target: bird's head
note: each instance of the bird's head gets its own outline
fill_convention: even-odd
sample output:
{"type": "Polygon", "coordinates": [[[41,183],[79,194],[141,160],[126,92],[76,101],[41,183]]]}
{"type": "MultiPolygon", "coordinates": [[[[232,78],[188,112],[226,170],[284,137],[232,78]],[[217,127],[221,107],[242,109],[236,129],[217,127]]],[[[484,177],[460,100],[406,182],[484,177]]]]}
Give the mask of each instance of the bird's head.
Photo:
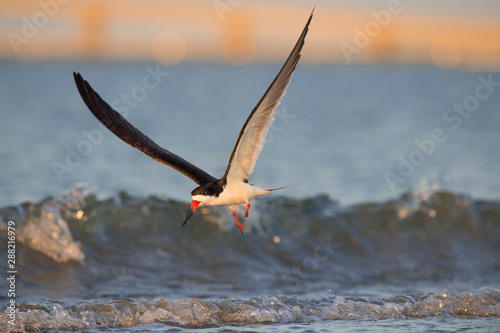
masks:
{"type": "Polygon", "coordinates": [[[198,208],[200,206],[209,205],[212,200],[218,197],[218,196],[222,191],[222,187],[216,182],[210,183],[202,185],[194,189],[191,193],[192,197],[192,201],[189,209],[186,214],[185,221],[184,219],[183,226],[184,226],[198,208]]]}

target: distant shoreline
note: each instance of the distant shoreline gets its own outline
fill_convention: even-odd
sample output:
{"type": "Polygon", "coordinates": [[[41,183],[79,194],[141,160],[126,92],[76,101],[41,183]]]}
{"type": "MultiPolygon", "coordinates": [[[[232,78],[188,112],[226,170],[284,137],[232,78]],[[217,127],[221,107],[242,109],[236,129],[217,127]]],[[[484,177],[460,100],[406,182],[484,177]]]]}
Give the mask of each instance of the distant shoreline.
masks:
{"type": "MultiPolygon", "coordinates": [[[[10,2],[0,17],[0,31],[7,38],[0,46],[0,59],[39,60],[44,59],[67,60],[72,59],[157,61],[170,65],[182,62],[228,62],[235,65],[243,65],[254,61],[269,62],[280,60],[286,55],[311,8],[303,5],[244,3],[230,7],[213,2],[149,1],[139,2],[111,0],[104,2],[76,2],[56,0],[52,2],[10,2]]],[[[406,12],[406,2],[402,0],[396,4],[356,10],[339,9],[330,6],[317,8],[314,22],[311,26],[302,61],[319,63],[418,64],[434,64],[443,68],[460,68],[479,71],[500,71],[500,23],[488,18],[460,17],[406,12]]]]}

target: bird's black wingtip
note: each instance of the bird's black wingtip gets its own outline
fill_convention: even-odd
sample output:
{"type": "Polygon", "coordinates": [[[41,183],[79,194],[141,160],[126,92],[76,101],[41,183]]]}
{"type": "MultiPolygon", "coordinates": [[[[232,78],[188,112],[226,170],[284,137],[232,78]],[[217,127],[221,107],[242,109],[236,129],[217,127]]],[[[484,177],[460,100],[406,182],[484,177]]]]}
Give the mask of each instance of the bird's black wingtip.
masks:
{"type": "Polygon", "coordinates": [[[81,75],[80,73],[74,71],[73,74],[74,79],[77,84],[81,82],[85,82],[85,81],[81,75]]]}
{"type": "Polygon", "coordinates": [[[306,24],[307,27],[310,23],[314,14],[316,7],[317,4],[315,4],[312,10],[309,18],[306,24]]]}

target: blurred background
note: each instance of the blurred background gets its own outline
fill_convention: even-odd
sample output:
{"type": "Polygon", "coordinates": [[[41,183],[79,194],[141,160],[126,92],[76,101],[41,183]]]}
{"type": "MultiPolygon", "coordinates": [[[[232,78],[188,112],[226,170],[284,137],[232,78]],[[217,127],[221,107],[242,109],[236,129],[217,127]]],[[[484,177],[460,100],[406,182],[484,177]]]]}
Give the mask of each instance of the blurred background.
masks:
{"type": "Polygon", "coordinates": [[[366,0],[350,1],[256,1],[202,0],[174,1],[147,0],[143,1],[117,0],[93,1],[47,0],[33,1],[22,0],[18,1],[1,1],[0,26],[3,41],[0,45],[0,58],[30,60],[51,59],[55,60],[70,59],[135,60],[157,61],[170,65],[182,62],[202,62],[211,61],[242,65],[255,61],[280,61],[288,51],[290,43],[296,39],[298,28],[304,24],[304,19],[316,3],[317,8],[302,61],[334,63],[430,63],[444,68],[463,67],[472,70],[500,70],[500,2],[495,0],[471,1],[370,1],[366,0]]]}

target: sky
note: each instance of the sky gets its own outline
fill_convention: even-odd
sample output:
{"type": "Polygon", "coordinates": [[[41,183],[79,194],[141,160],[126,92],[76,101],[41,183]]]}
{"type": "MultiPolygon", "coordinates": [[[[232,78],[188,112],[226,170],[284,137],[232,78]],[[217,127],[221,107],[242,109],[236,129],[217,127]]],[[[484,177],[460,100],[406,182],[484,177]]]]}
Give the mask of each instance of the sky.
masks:
{"type": "MultiPolygon", "coordinates": [[[[426,14],[451,16],[482,17],[500,19],[500,1],[496,0],[480,0],[476,1],[472,0],[422,0],[415,1],[409,0],[401,0],[397,2],[404,4],[408,4],[409,10],[415,13],[426,14]]],[[[317,3],[322,6],[329,6],[339,8],[363,10],[369,10],[375,7],[382,7],[388,3],[388,0],[357,0],[353,1],[337,0],[318,0],[317,3]]],[[[276,2],[285,3],[290,1],[282,0],[275,0],[276,2]]],[[[294,1],[299,3],[304,1],[294,1]]]]}
{"type": "Polygon", "coordinates": [[[302,61],[329,63],[433,63],[444,68],[461,67],[471,70],[500,70],[500,0],[466,1],[359,0],[355,1],[325,0],[304,1],[192,0],[145,0],[141,1],[129,0],[17,0],[3,3],[0,15],[0,30],[3,40],[0,44],[0,58],[20,60],[138,60],[157,61],[169,65],[190,61],[205,61],[227,62],[237,66],[256,61],[280,61],[297,38],[312,8],[316,7],[302,61]]]}

